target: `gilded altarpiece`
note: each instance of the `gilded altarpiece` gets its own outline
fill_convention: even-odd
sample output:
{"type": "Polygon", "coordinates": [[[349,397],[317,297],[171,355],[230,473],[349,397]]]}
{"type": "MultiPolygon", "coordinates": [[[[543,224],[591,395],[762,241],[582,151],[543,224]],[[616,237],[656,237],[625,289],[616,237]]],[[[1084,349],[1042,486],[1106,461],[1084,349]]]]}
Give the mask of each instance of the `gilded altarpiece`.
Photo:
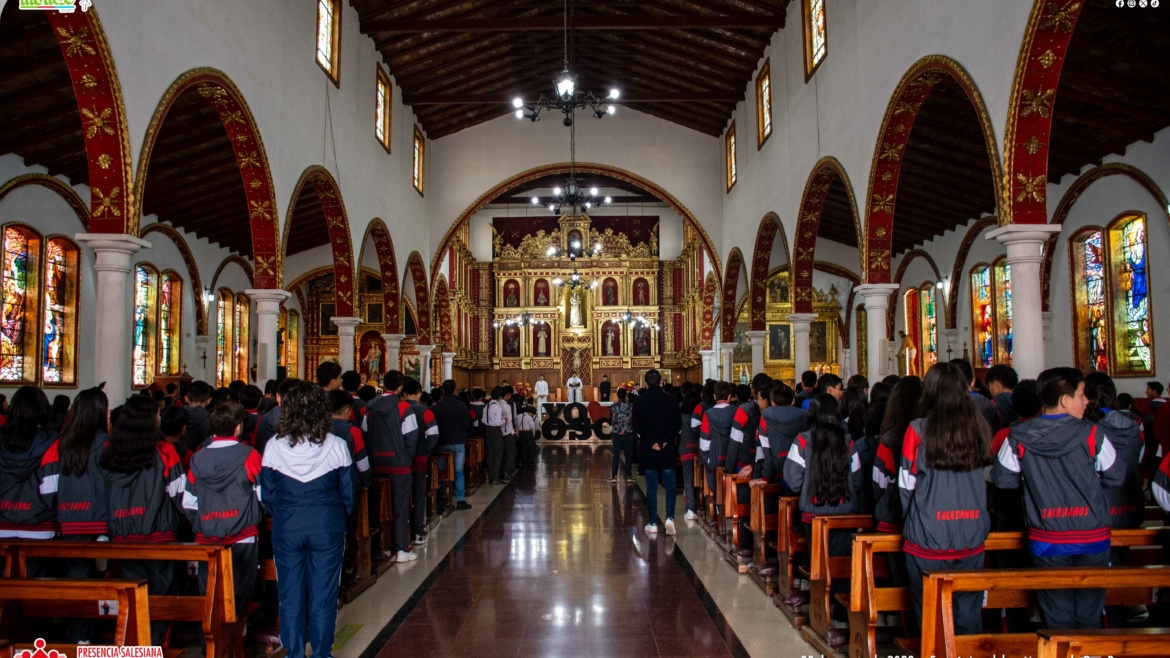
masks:
{"type": "Polygon", "coordinates": [[[699,352],[703,343],[703,317],[705,280],[703,274],[704,253],[701,242],[692,227],[684,226],[684,248],[677,259],[661,262],[661,271],[662,355],[663,367],[683,369],[697,366],[702,362],[699,352]]]}
{"type": "MultiPolygon", "coordinates": [[[[789,317],[794,312],[791,281],[789,272],[781,271],[770,276],[766,288],[766,326],[768,334],[764,340],[765,372],[770,376],[790,382],[795,381],[795,337],[789,317]]],[[[809,340],[810,368],[819,374],[839,372],[839,339],[841,306],[837,298],[839,292],[831,286],[829,292],[813,289],[813,311],[817,317],[811,322],[809,340]]],[[[749,311],[746,298],[738,314],[737,328],[749,326],[749,311]]],[[[750,360],[750,347],[745,336],[737,329],[737,351],[742,347],[750,360]]]]}
{"type": "MultiPolygon", "coordinates": [[[[336,314],[334,298],[335,292],[332,271],[306,282],[305,288],[307,293],[304,297],[304,369],[310,375],[321,362],[338,359],[339,351],[339,339],[335,326],[328,322],[329,317],[336,314]]],[[[381,279],[377,272],[363,267],[359,286],[358,305],[354,308],[363,320],[355,329],[354,344],[359,370],[365,378],[372,374],[371,365],[383,375],[388,366],[385,359],[386,349],[380,334],[385,332],[384,301],[381,279]]],[[[408,343],[403,343],[404,354],[408,343]]]]}

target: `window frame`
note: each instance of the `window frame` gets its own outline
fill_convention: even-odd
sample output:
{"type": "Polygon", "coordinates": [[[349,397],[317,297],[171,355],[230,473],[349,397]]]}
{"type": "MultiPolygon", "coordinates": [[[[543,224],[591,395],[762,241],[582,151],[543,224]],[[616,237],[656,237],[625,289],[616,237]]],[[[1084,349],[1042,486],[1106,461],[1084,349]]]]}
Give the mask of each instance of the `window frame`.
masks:
{"type": "Polygon", "coordinates": [[[139,389],[149,387],[157,375],[159,292],[161,277],[160,270],[150,262],[143,261],[134,264],[132,316],[133,320],[131,328],[131,387],[139,389]],[[147,287],[151,295],[146,309],[145,344],[142,350],[148,360],[145,366],[145,380],[140,382],[134,380],[135,362],[139,349],[134,338],[134,325],[140,304],[138,298],[139,285],[138,278],[140,270],[147,271],[151,280],[147,287]]]}
{"type": "MultiPolygon", "coordinates": [[[[906,334],[913,341],[915,348],[914,364],[919,373],[923,373],[922,344],[922,333],[920,289],[914,286],[909,286],[902,291],[901,295],[903,306],[903,327],[906,334]]],[[[910,371],[905,375],[912,375],[910,371]]],[[[902,352],[899,346],[898,352],[902,352]]],[[[899,356],[898,361],[902,360],[899,356]]]]}
{"type": "Polygon", "coordinates": [[[382,98],[384,111],[381,117],[376,116],[375,131],[375,137],[388,154],[392,152],[391,145],[392,110],[393,88],[389,76],[380,64],[376,64],[376,84],[375,112],[377,116],[377,99],[382,98]],[[382,128],[383,136],[378,139],[377,132],[378,125],[382,128]],[[384,97],[382,91],[383,84],[385,89],[384,97]]]}
{"type": "Polygon", "coordinates": [[[226,387],[233,378],[235,337],[234,332],[234,320],[235,314],[234,303],[235,297],[231,290],[222,286],[216,293],[216,334],[215,338],[216,368],[215,378],[217,387],[221,386],[226,387]],[[220,334],[223,335],[223,346],[220,350],[220,334]]]}
{"type": "Polygon", "coordinates": [[[171,377],[182,375],[184,370],[182,346],[183,331],[182,326],[184,306],[183,302],[184,280],[176,270],[169,269],[160,273],[158,280],[158,289],[156,295],[157,304],[156,337],[156,349],[155,366],[156,376],[171,377]],[[171,329],[177,361],[174,371],[165,369],[170,365],[163,362],[163,329],[162,322],[163,308],[162,289],[164,280],[170,280],[173,286],[177,286],[177,290],[172,290],[171,297],[172,301],[170,314],[173,318],[173,325],[171,329]]]}
{"type": "Polygon", "coordinates": [[[736,126],[733,119],[730,126],[724,135],[725,168],[726,184],[727,184],[726,191],[730,192],[737,182],[737,155],[736,126]]]}
{"type": "Polygon", "coordinates": [[[1109,246],[1108,233],[1105,228],[1094,225],[1088,225],[1076,231],[1068,238],[1070,294],[1070,308],[1073,331],[1073,345],[1074,367],[1088,371],[1097,370],[1089,360],[1091,350],[1086,341],[1088,337],[1088,304],[1087,297],[1081,295],[1081,287],[1078,283],[1083,274],[1084,267],[1083,258],[1078,256],[1078,252],[1083,253],[1083,245],[1087,238],[1095,233],[1101,233],[1102,283],[1102,292],[1107,315],[1105,324],[1107,373],[1111,373],[1115,367],[1111,347],[1113,343],[1112,319],[1111,270],[1109,260],[1109,246]],[[1080,317],[1082,308],[1085,312],[1085,318],[1080,317]]]}
{"type": "Polygon", "coordinates": [[[980,269],[988,270],[989,302],[991,313],[991,338],[992,342],[990,350],[993,366],[995,361],[995,356],[998,352],[998,326],[996,320],[997,307],[995,291],[994,274],[994,267],[992,263],[980,262],[975,264],[968,270],[967,277],[969,292],[971,355],[972,365],[976,368],[983,369],[989,367],[982,359],[976,360],[975,355],[976,346],[980,344],[977,338],[978,325],[976,319],[976,292],[973,283],[973,276],[980,269]]]}
{"type": "Polygon", "coordinates": [[[425,197],[425,187],[426,145],[426,140],[418,126],[414,125],[414,130],[412,160],[412,186],[421,197],[425,197]]]}
{"type": "Polygon", "coordinates": [[[925,281],[919,288],[919,310],[918,317],[921,325],[920,334],[922,338],[922,344],[919,348],[921,366],[923,375],[933,365],[938,363],[940,354],[940,344],[938,328],[939,298],[937,282],[925,281]],[[928,295],[934,304],[934,313],[932,327],[927,328],[927,319],[925,303],[928,295]],[[926,348],[927,336],[931,337],[931,342],[934,346],[935,363],[928,363],[926,356],[930,353],[926,348]]]}
{"type": "Polygon", "coordinates": [[[772,96],[772,86],[770,78],[770,60],[765,58],[763,65],[755,80],[756,98],[757,138],[757,150],[761,149],[764,144],[770,137],[774,131],[772,96]],[[765,81],[767,85],[767,108],[763,101],[762,85],[765,81]],[[764,122],[765,115],[767,119],[767,128],[765,133],[764,122]]]}
{"type": "Polygon", "coordinates": [[[340,62],[341,16],[343,5],[339,0],[317,0],[315,7],[314,42],[314,61],[333,83],[335,87],[340,88],[340,62]],[[322,4],[329,4],[332,9],[332,32],[330,38],[330,64],[328,68],[321,62],[318,56],[317,43],[320,26],[320,8],[322,4]]]}
{"type": "MultiPolygon", "coordinates": [[[[1004,284],[1010,285],[1010,266],[1006,261],[1006,255],[1000,255],[991,263],[992,275],[991,282],[992,288],[993,314],[993,326],[995,334],[993,362],[997,364],[1013,365],[1013,359],[1012,348],[1003,346],[1006,335],[1003,324],[1011,321],[1011,315],[1010,300],[1006,300],[1004,296],[1004,284]]],[[[1012,332],[1014,346],[1014,326],[1012,332]]]]}
{"type": "MultiPolygon", "coordinates": [[[[26,362],[23,371],[23,379],[15,380],[0,380],[6,386],[37,385],[40,379],[41,363],[40,355],[42,338],[41,331],[41,323],[43,316],[40,308],[42,301],[41,278],[43,274],[43,267],[45,239],[33,226],[19,222],[10,222],[0,226],[0,251],[3,251],[5,235],[10,228],[24,234],[30,245],[30,257],[36,262],[26,270],[34,279],[30,282],[26,281],[24,320],[25,325],[21,358],[26,362]],[[30,289],[35,292],[31,307],[28,298],[30,289]],[[29,335],[31,326],[34,335],[31,346],[29,335]],[[32,366],[26,364],[31,358],[32,366]],[[35,257],[33,254],[35,244],[35,257]],[[30,366],[32,374],[30,379],[30,366]]],[[[0,261],[0,290],[4,282],[4,266],[0,261]]]]}
{"type": "Polygon", "coordinates": [[[1106,270],[1108,274],[1106,295],[1109,318],[1108,322],[1110,371],[1111,376],[1120,378],[1153,376],[1156,371],[1153,295],[1149,285],[1152,280],[1150,263],[1149,232],[1150,223],[1146,213],[1135,210],[1127,210],[1114,217],[1103,230],[1103,237],[1105,242],[1106,270]],[[1124,319],[1119,319],[1119,311],[1126,302],[1120,283],[1124,266],[1120,263],[1121,246],[1118,242],[1122,237],[1121,231],[1129,222],[1140,219],[1144,226],[1145,272],[1147,284],[1146,301],[1150,330],[1149,334],[1150,362],[1148,368],[1136,368],[1131,365],[1127,348],[1123,365],[1121,345],[1124,336],[1119,335],[1119,329],[1124,323],[1124,319]]]}
{"type": "Polygon", "coordinates": [[[821,64],[827,59],[828,45],[828,35],[827,2],[821,1],[824,12],[824,53],[817,62],[813,62],[811,23],[809,16],[811,0],[801,0],[801,10],[802,29],[804,37],[803,52],[804,50],[805,80],[806,84],[812,77],[821,64]]]}
{"type": "Polygon", "coordinates": [[[46,354],[40,354],[38,360],[38,380],[42,388],[76,388],[78,384],[77,352],[79,344],[80,286],[80,272],[82,260],[82,251],[75,241],[64,235],[57,234],[47,236],[43,239],[44,251],[41,274],[42,288],[40,296],[42,307],[40,311],[39,342],[40,350],[44,352],[44,326],[45,316],[48,310],[46,301],[48,280],[47,273],[49,262],[47,256],[49,242],[57,241],[64,244],[67,261],[72,256],[72,272],[68,275],[65,308],[65,322],[68,333],[62,347],[62,382],[47,382],[44,377],[46,354]]]}

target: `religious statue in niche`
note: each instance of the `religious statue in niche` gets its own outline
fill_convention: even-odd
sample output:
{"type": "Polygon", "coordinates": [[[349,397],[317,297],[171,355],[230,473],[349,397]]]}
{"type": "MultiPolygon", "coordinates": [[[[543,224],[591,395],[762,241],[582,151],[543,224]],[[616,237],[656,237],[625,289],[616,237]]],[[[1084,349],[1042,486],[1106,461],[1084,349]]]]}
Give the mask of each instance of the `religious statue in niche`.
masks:
{"type": "Polygon", "coordinates": [[[359,357],[360,369],[364,381],[379,381],[384,371],[383,364],[385,353],[385,346],[384,339],[375,331],[368,331],[361,338],[359,357]]]}
{"type": "Polygon", "coordinates": [[[584,246],[583,244],[582,235],[578,230],[574,229],[569,232],[568,237],[568,251],[572,254],[578,257],[582,255],[584,246]]]}
{"type": "Polygon", "coordinates": [[[633,288],[633,302],[635,306],[644,306],[649,305],[649,285],[645,278],[639,278],[634,281],[633,288]]]}
{"type": "Polygon", "coordinates": [[[617,356],[620,350],[620,341],[617,327],[612,324],[612,322],[607,322],[603,331],[603,356],[617,356]]]}
{"type": "Polygon", "coordinates": [[[734,337],[735,345],[733,349],[733,363],[740,364],[750,364],[752,355],[751,346],[746,334],[749,329],[749,324],[745,322],[741,322],[736,324],[734,337]]]}
{"type": "Polygon", "coordinates": [[[774,361],[787,361],[792,360],[791,343],[791,326],[787,324],[773,324],[769,325],[768,348],[768,359],[774,361]]]}
{"type": "Polygon", "coordinates": [[[536,324],[534,339],[534,355],[538,357],[545,357],[549,356],[549,338],[550,340],[548,325],[544,323],[536,324]]]}
{"type": "Polygon", "coordinates": [[[651,356],[651,343],[650,328],[646,326],[639,326],[634,329],[634,356],[651,356]]]}
{"type": "Polygon", "coordinates": [[[520,357],[520,331],[517,325],[505,326],[502,332],[503,342],[503,357],[516,358],[520,357]]]}
{"type": "Polygon", "coordinates": [[[547,281],[542,278],[535,283],[534,290],[535,292],[534,297],[536,306],[548,306],[550,298],[549,291],[549,285],[547,281]]]}
{"type": "Polygon", "coordinates": [[[584,312],[582,306],[583,302],[581,292],[576,290],[570,294],[568,302],[569,308],[568,319],[569,317],[569,327],[576,328],[584,327],[584,312]]]}
{"type": "Polygon", "coordinates": [[[786,278],[779,276],[772,278],[768,285],[768,303],[788,303],[790,300],[790,287],[786,278]]]}
{"type": "Polygon", "coordinates": [[[515,280],[510,280],[505,283],[505,301],[504,306],[509,307],[517,307],[520,305],[519,298],[519,285],[515,280]]]}
{"type": "Polygon", "coordinates": [[[914,375],[919,376],[917,358],[917,348],[912,338],[903,331],[899,331],[901,342],[900,348],[897,354],[899,375],[903,376],[914,375]]]}
{"type": "Polygon", "coordinates": [[[825,363],[828,359],[827,330],[827,324],[823,321],[816,321],[811,323],[809,339],[810,351],[810,363],[825,363]]]}
{"type": "Polygon", "coordinates": [[[615,280],[611,278],[606,278],[602,285],[602,292],[603,304],[606,306],[613,306],[617,305],[617,284],[615,280]]]}

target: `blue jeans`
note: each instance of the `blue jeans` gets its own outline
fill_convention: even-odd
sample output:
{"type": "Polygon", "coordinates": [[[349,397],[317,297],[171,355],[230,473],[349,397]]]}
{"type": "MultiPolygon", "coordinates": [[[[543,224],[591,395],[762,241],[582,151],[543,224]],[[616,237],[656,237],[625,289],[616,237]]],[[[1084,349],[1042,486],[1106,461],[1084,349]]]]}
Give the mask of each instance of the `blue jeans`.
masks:
{"type": "MultiPolygon", "coordinates": [[[[452,452],[454,456],[453,458],[455,475],[455,497],[456,501],[464,501],[465,493],[465,476],[464,472],[466,456],[466,447],[463,443],[439,445],[437,450],[443,450],[452,452]]],[[[446,460],[441,460],[438,462],[440,470],[445,471],[446,460]]]]}
{"type": "Polygon", "coordinates": [[[665,491],[666,507],[666,518],[671,521],[674,517],[675,505],[677,495],[675,475],[674,469],[664,469],[660,471],[647,469],[645,473],[647,488],[646,497],[649,514],[650,524],[660,525],[657,509],[658,482],[660,477],[665,491]]]}

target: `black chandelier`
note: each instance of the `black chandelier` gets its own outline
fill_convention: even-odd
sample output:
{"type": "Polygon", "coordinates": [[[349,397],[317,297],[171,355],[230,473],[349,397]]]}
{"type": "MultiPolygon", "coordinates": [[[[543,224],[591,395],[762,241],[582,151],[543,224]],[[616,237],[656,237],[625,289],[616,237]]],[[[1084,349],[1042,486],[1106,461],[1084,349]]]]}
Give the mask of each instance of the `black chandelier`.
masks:
{"type": "MultiPolygon", "coordinates": [[[[554,286],[566,286],[571,292],[579,289],[596,288],[599,284],[596,279],[591,280],[582,276],[579,272],[576,262],[577,255],[582,253],[582,245],[579,241],[575,241],[569,245],[567,253],[574,268],[567,280],[557,277],[551,280],[554,286]]],[[[550,257],[557,257],[560,253],[557,247],[551,245],[546,253],[550,257]]],[[[601,244],[597,243],[591,251],[595,255],[601,252],[601,244]]]]}
{"type": "MultiPolygon", "coordinates": [[[[505,326],[520,325],[522,326],[535,324],[538,322],[532,318],[530,312],[525,312],[515,317],[505,319],[502,323],[505,326]]],[[[501,324],[499,321],[493,323],[493,328],[499,328],[501,324]]]]}
{"type": "Polygon", "coordinates": [[[628,309],[613,320],[617,322],[625,324],[630,324],[635,327],[647,327],[652,328],[656,331],[660,329],[659,323],[648,320],[645,316],[634,316],[631,311],[628,309]]]}
{"type": "MultiPolygon", "coordinates": [[[[575,176],[571,175],[566,180],[563,187],[554,187],[553,196],[547,206],[550,212],[558,216],[570,211],[576,214],[582,209],[588,210],[594,207],[610,204],[613,198],[607,196],[599,198],[599,191],[595,186],[587,189],[581,187],[575,176]]],[[[533,205],[541,205],[540,197],[534,196],[530,199],[533,205]]],[[[575,162],[575,144],[573,145],[574,157],[575,162]]]]}

